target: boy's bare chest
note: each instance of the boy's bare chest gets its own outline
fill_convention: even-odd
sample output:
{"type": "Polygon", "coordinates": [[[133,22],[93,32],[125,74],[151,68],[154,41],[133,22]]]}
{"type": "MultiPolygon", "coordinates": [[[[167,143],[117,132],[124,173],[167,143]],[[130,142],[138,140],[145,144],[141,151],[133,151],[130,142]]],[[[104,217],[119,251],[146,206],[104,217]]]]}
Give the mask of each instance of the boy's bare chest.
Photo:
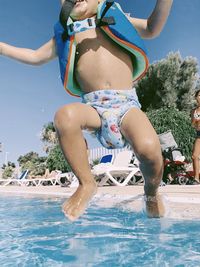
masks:
{"type": "Polygon", "coordinates": [[[76,46],[75,67],[76,71],[75,72],[76,78],[83,91],[87,92],[92,91],[99,88],[131,88],[132,84],[132,61],[129,54],[123,49],[116,44],[99,29],[94,29],[79,33],[75,35],[76,46]],[[123,75],[123,79],[120,77],[123,75]]]}
{"type": "Polygon", "coordinates": [[[89,56],[90,55],[94,55],[95,53],[96,57],[99,54],[111,52],[109,53],[114,54],[117,52],[117,54],[122,53],[124,53],[120,47],[113,43],[113,41],[108,37],[99,29],[92,29],[87,31],[76,34],[75,39],[75,40],[77,44],[76,49],[77,59],[86,54],[89,56]]]}

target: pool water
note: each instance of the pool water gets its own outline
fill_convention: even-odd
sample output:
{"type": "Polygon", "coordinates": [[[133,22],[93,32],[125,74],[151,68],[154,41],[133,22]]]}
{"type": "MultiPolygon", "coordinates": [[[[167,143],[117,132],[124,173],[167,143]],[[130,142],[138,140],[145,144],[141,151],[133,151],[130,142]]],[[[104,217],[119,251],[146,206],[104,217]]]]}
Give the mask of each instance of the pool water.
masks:
{"type": "Polygon", "coordinates": [[[93,204],[88,209],[87,213],[80,219],[77,222],[71,223],[66,219],[61,211],[61,206],[64,200],[61,198],[32,198],[4,196],[0,196],[0,266],[4,267],[9,266],[13,267],[17,266],[24,267],[41,266],[56,267],[60,266],[81,267],[115,267],[122,266],[127,267],[160,266],[164,267],[173,266],[181,267],[200,266],[200,221],[196,220],[154,219],[149,219],[141,212],[131,212],[122,210],[116,207],[110,208],[103,208],[93,204]]]}

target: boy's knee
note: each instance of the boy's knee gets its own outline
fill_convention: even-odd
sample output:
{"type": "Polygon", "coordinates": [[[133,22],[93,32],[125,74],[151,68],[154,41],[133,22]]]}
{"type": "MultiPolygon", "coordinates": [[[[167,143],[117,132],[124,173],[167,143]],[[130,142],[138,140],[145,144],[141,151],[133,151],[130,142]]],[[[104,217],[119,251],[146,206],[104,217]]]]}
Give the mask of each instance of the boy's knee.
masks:
{"type": "Polygon", "coordinates": [[[78,126],[77,125],[77,124],[75,112],[74,113],[73,107],[69,106],[65,106],[60,108],[55,114],[54,118],[54,122],[55,128],[56,128],[58,132],[62,132],[63,130],[67,130],[71,129],[78,126]]]}
{"type": "Polygon", "coordinates": [[[137,154],[137,156],[140,162],[143,162],[154,163],[158,161],[159,162],[162,158],[161,149],[157,142],[154,140],[147,140],[143,142],[142,146],[138,149],[137,154]]]}

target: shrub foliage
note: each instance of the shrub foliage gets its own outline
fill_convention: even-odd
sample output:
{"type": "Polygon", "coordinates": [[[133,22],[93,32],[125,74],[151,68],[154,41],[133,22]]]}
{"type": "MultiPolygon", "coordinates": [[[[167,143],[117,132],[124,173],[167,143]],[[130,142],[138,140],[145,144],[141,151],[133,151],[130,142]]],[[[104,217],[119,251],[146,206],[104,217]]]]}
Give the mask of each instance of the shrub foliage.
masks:
{"type": "Polygon", "coordinates": [[[147,112],[147,116],[148,116],[157,133],[158,134],[162,133],[166,131],[171,130],[174,137],[178,146],[182,151],[183,155],[189,160],[191,160],[191,156],[193,144],[195,137],[195,130],[191,127],[191,123],[190,116],[187,112],[176,110],[178,109],[172,108],[159,108],[161,109],[153,110],[147,112]]]}

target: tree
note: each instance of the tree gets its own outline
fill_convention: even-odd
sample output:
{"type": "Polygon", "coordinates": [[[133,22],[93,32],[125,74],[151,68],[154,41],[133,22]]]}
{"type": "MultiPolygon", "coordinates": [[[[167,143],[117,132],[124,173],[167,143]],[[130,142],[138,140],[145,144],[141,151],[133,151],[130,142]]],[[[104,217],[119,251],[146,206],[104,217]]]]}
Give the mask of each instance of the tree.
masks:
{"type": "Polygon", "coordinates": [[[58,140],[55,128],[53,124],[53,122],[48,122],[50,123],[45,124],[43,127],[41,134],[41,140],[44,144],[44,150],[47,154],[52,148],[54,148],[55,145],[58,144],[58,140]]]}
{"type": "Polygon", "coordinates": [[[45,173],[46,167],[46,157],[40,157],[38,154],[38,153],[32,151],[24,155],[19,157],[18,159],[19,165],[20,166],[22,170],[28,169],[31,176],[43,175],[45,173]]]}
{"type": "Polygon", "coordinates": [[[71,169],[69,165],[65,159],[61,149],[59,145],[58,144],[58,139],[55,128],[52,121],[48,123],[43,126],[43,128],[41,134],[41,140],[43,141],[44,145],[44,149],[47,154],[47,156],[46,167],[50,170],[48,171],[56,170],[56,169],[61,171],[64,172],[71,171],[71,169]]]}
{"type": "Polygon", "coordinates": [[[69,165],[65,159],[63,154],[61,150],[59,145],[55,145],[55,147],[51,149],[48,155],[47,160],[47,166],[50,171],[55,170],[59,170],[63,172],[67,172],[72,170],[71,169],[69,165]]]}
{"type": "Polygon", "coordinates": [[[3,164],[2,168],[3,172],[2,174],[2,178],[6,179],[12,177],[16,166],[14,165],[16,164],[9,161],[7,165],[5,164],[3,164]]]}
{"type": "Polygon", "coordinates": [[[198,88],[199,90],[199,81],[200,81],[198,73],[198,64],[196,59],[192,57],[186,57],[182,62],[181,66],[180,67],[179,74],[177,78],[177,99],[176,103],[179,110],[191,110],[192,107],[194,102],[194,93],[198,88]]]}
{"type": "Polygon", "coordinates": [[[150,65],[149,69],[145,77],[137,82],[136,87],[137,93],[143,109],[145,111],[156,109],[163,107],[177,108],[178,110],[182,110],[189,111],[193,107],[194,101],[194,92],[198,89],[200,80],[198,73],[198,63],[196,59],[192,57],[187,57],[183,60],[179,52],[170,52],[166,58],[154,63],[150,65]]]}
{"type": "Polygon", "coordinates": [[[54,127],[53,122],[50,122],[46,124],[43,127],[41,134],[41,139],[44,143],[45,151],[47,153],[47,157],[41,157],[35,152],[30,152],[24,155],[19,157],[18,160],[20,166],[22,170],[28,169],[30,173],[31,176],[43,175],[47,167],[50,171],[55,170],[59,170],[63,172],[71,171],[69,164],[66,161],[60,148],[58,144],[58,139],[56,133],[56,131],[54,127]]]}
{"type": "Polygon", "coordinates": [[[3,169],[2,178],[4,179],[11,178],[14,172],[14,169],[10,166],[6,166],[4,170],[3,169]]]}
{"type": "Polygon", "coordinates": [[[166,131],[171,130],[174,137],[178,146],[182,151],[184,156],[189,160],[191,160],[192,150],[193,144],[195,137],[195,130],[191,127],[191,123],[190,116],[187,112],[183,111],[178,111],[177,109],[173,108],[165,108],[167,107],[157,110],[152,110],[148,112],[147,113],[147,117],[148,116],[157,133],[158,134],[162,133],[166,131]]]}
{"type": "Polygon", "coordinates": [[[15,163],[8,161],[7,165],[5,164],[3,164],[2,169],[4,169],[8,166],[13,168],[13,169],[16,167],[15,163]]]}

